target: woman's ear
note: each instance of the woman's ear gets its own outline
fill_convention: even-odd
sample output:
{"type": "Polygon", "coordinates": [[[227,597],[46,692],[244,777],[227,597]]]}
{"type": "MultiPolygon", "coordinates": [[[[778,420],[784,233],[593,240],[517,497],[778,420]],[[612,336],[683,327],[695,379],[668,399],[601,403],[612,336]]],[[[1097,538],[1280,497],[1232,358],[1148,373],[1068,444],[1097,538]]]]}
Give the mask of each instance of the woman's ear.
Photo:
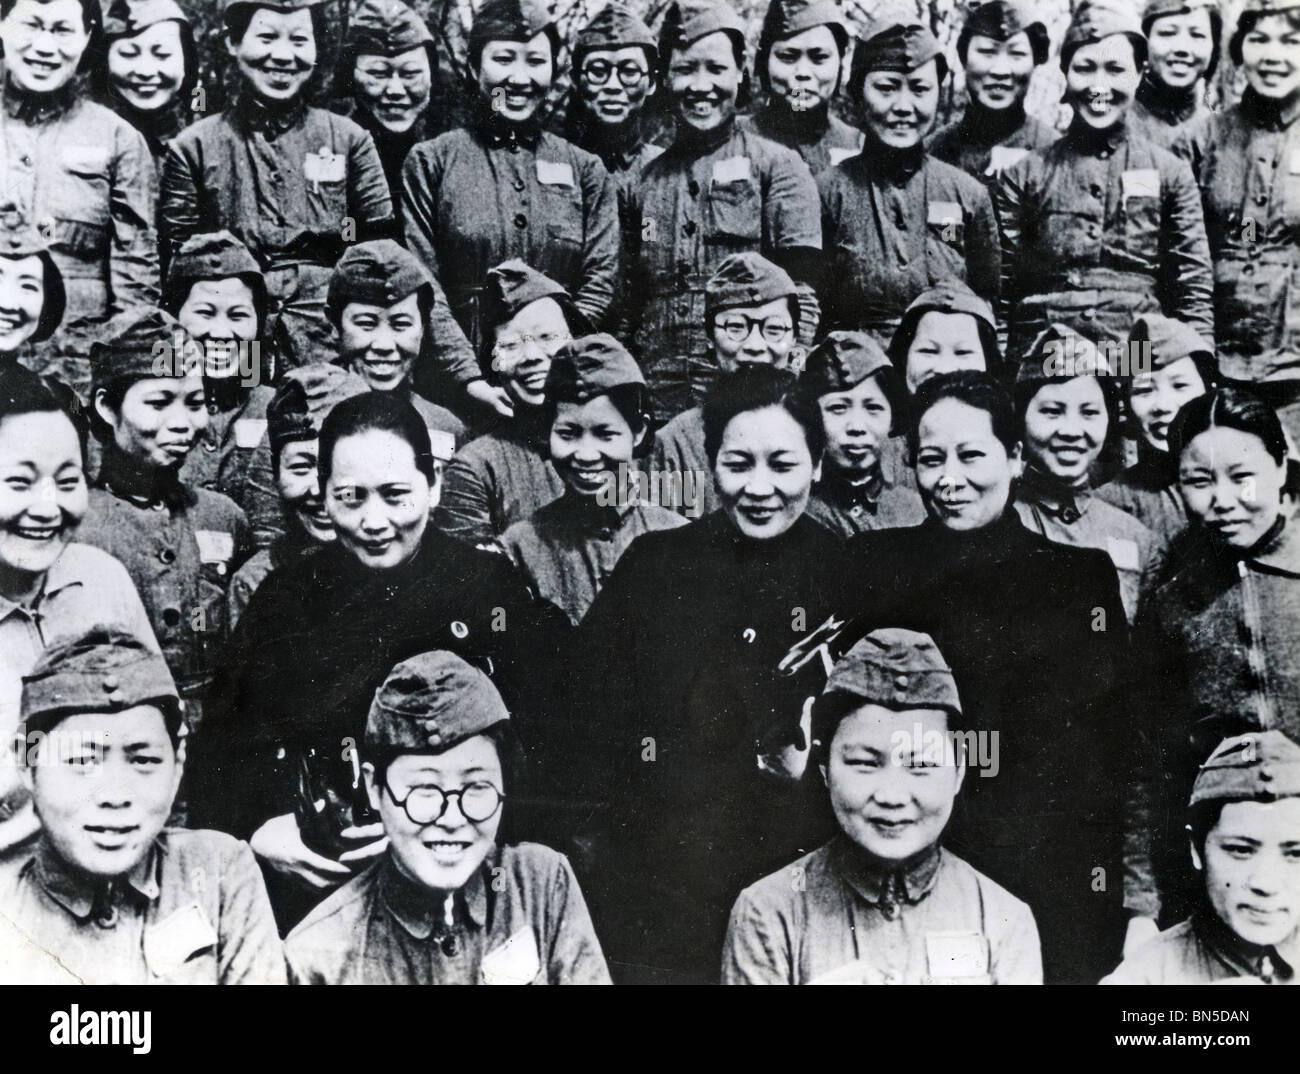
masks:
{"type": "Polygon", "coordinates": [[[94,391],[92,403],[95,415],[111,428],[115,429],[119,416],[108,403],[108,394],[105,388],[99,388],[94,391]]]}
{"type": "Polygon", "coordinates": [[[440,502],[443,484],[444,464],[441,460],[435,460],[433,464],[433,479],[430,483],[429,502],[429,511],[430,517],[440,502]]]}
{"type": "Polygon", "coordinates": [[[1023,476],[1024,470],[1023,448],[1022,443],[1018,441],[1013,447],[1009,455],[1013,476],[1018,479],[1023,476]]]}
{"type": "Polygon", "coordinates": [[[381,789],[377,782],[375,765],[370,762],[364,762],[361,767],[368,799],[373,810],[378,814],[381,806],[381,789]]]}

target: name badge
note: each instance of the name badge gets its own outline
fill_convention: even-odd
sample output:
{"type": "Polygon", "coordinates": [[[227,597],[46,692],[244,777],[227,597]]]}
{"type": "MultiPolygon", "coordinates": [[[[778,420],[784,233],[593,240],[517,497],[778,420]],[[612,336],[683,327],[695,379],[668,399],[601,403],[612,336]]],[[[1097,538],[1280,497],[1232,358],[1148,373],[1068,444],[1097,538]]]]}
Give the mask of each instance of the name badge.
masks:
{"type": "Polygon", "coordinates": [[[837,165],[849,158],[856,155],[861,151],[860,148],[830,147],[829,152],[830,162],[832,166],[837,165]]]}
{"type": "Polygon", "coordinates": [[[251,449],[256,448],[266,434],[267,428],[267,421],[263,419],[242,418],[234,421],[234,434],[237,447],[244,449],[251,449]]]}
{"type": "Polygon", "coordinates": [[[232,558],[234,549],[233,540],[233,535],[225,532],[199,529],[195,533],[196,540],[199,548],[201,562],[210,564],[215,563],[224,564],[232,558]]]}
{"type": "Polygon", "coordinates": [[[536,941],[531,929],[522,929],[509,937],[503,944],[486,954],[482,962],[481,972],[484,984],[513,985],[523,985],[531,983],[539,974],[541,967],[536,941]]]}
{"type": "Polygon", "coordinates": [[[980,932],[928,932],[925,939],[928,973],[931,979],[945,979],[978,977],[988,974],[989,952],[987,938],[980,932]]]}
{"type": "Polygon", "coordinates": [[[748,181],[751,177],[751,169],[750,158],[743,156],[720,159],[714,162],[712,172],[712,184],[717,185],[725,185],[737,182],[748,181]]]}
{"type": "Polygon", "coordinates": [[[536,163],[536,172],[539,183],[551,186],[559,186],[572,188],[576,185],[571,165],[565,162],[555,162],[538,159],[536,163]]]}
{"type": "Polygon", "coordinates": [[[1133,540],[1107,537],[1107,549],[1111,559],[1117,570],[1126,571],[1138,571],[1140,567],[1140,559],[1138,545],[1133,540]]]}
{"type": "Polygon", "coordinates": [[[943,201],[929,201],[928,206],[928,212],[927,223],[936,225],[960,224],[963,220],[963,215],[961,207],[958,203],[943,201]]]}
{"type": "Polygon", "coordinates": [[[453,435],[443,430],[427,429],[431,443],[431,452],[434,458],[445,462],[450,461],[455,452],[455,439],[453,435]]]}
{"type": "Polygon", "coordinates": [[[1291,151],[1289,162],[1289,172],[1293,175],[1300,175],[1300,149],[1291,151]]]}
{"type": "Polygon", "coordinates": [[[1016,164],[1030,154],[1027,148],[996,145],[992,149],[990,163],[983,174],[990,176],[997,175],[1002,171],[1016,164]]]}
{"type": "Polygon", "coordinates": [[[63,165],[70,170],[78,172],[101,172],[107,169],[109,154],[107,149],[95,146],[69,145],[62,149],[61,157],[63,165]]]}
{"type": "Polygon", "coordinates": [[[342,154],[331,152],[328,147],[322,147],[320,152],[307,155],[304,160],[304,176],[307,181],[314,183],[343,181],[346,176],[346,160],[342,154]]]}
{"type": "Polygon", "coordinates": [[[1136,197],[1160,197],[1160,181],[1159,172],[1155,169],[1136,169],[1124,171],[1122,177],[1123,199],[1127,200],[1136,197]]]}
{"type": "Polygon", "coordinates": [[[143,945],[146,964],[155,976],[165,978],[179,970],[193,955],[214,947],[218,942],[217,934],[201,908],[196,903],[175,912],[162,921],[145,930],[143,945]]]}

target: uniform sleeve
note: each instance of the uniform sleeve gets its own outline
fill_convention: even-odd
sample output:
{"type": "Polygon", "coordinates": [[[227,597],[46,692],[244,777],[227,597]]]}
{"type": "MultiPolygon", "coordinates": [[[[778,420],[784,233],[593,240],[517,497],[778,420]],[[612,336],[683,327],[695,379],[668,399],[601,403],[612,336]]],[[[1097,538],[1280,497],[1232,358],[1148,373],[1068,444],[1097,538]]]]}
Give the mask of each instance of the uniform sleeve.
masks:
{"type": "Polygon", "coordinates": [[[763,201],[765,255],[786,270],[797,284],[800,316],[798,336],[800,343],[810,344],[817,331],[822,317],[816,287],[821,282],[823,259],[821,255],[822,241],[821,205],[816,184],[806,163],[794,151],[786,151],[776,156],[767,172],[763,201]]]}
{"type": "Polygon", "coordinates": [[[610,316],[614,300],[620,260],[620,232],[618,194],[615,183],[598,160],[591,160],[581,169],[583,192],[583,259],[581,283],[574,296],[575,305],[585,316],[594,330],[604,327],[610,316]]]}
{"type": "Polygon", "coordinates": [[[1027,198],[1031,173],[1028,159],[1024,160],[1002,172],[992,190],[992,202],[1000,245],[999,274],[1000,278],[998,320],[1001,324],[1009,324],[1022,293],[1019,279],[1022,215],[1027,198]]]}
{"type": "Polygon", "coordinates": [[[548,890],[548,916],[552,922],[548,946],[547,965],[549,983],[595,985],[612,983],[604,956],[593,927],[586,903],[568,860],[561,856],[548,890]]]}
{"type": "Polygon", "coordinates": [[[1213,272],[1200,194],[1189,166],[1181,162],[1162,187],[1163,217],[1160,233],[1161,252],[1160,280],[1163,303],[1167,315],[1191,323],[1205,339],[1214,339],[1213,298],[1213,272]]]}
{"type": "Polygon", "coordinates": [[[434,526],[445,534],[472,545],[488,542],[497,536],[494,515],[495,490],[493,481],[487,467],[477,460],[472,461],[459,453],[447,466],[441,499],[433,518],[434,526]]]}
{"type": "Polygon", "coordinates": [[[394,214],[393,201],[378,153],[371,135],[363,131],[360,137],[354,140],[349,149],[348,176],[348,207],[360,226],[358,232],[359,239],[374,230],[374,226],[392,221],[394,214]]]}
{"type": "Polygon", "coordinates": [[[988,192],[980,187],[965,238],[968,283],[973,290],[997,309],[1002,283],[1002,252],[997,218],[988,192]]]}
{"type": "MultiPolygon", "coordinates": [[[[1011,900],[1015,904],[1006,908],[1004,923],[991,946],[990,975],[995,985],[1042,985],[1043,978],[1040,937],[1030,908],[1018,900],[1011,900]]],[[[991,907],[990,912],[998,912],[991,907]]]]}
{"type": "Polygon", "coordinates": [[[768,919],[748,892],[742,892],[731,912],[722,958],[721,981],[723,985],[783,985],[794,984],[792,957],[784,930],[768,919]]]}
{"type": "Polygon", "coordinates": [[[132,128],[121,132],[110,197],[110,211],[113,222],[113,233],[109,264],[113,314],[117,315],[129,309],[156,305],[159,298],[159,262],[157,238],[154,225],[156,210],[156,177],[154,161],[144,137],[132,128]]]}
{"type": "Polygon", "coordinates": [[[241,569],[233,575],[227,593],[227,621],[232,632],[246,608],[256,587],[250,582],[248,574],[241,569]]]}
{"type": "Polygon", "coordinates": [[[166,151],[162,171],[159,213],[163,239],[169,260],[185,241],[200,231],[199,194],[193,163],[177,144],[173,143],[166,151]]]}
{"type": "Polygon", "coordinates": [[[154,652],[161,652],[155,634],[136,587],[125,567],[117,558],[104,554],[112,561],[99,569],[97,583],[107,596],[111,607],[111,621],[118,624],[153,648],[154,652]]]}
{"type": "Polygon", "coordinates": [[[286,984],[287,980],[285,958],[261,872],[249,847],[241,842],[223,870],[221,879],[222,887],[221,918],[219,934],[220,952],[220,984],[286,984]]]}
{"type": "Polygon", "coordinates": [[[251,454],[242,488],[243,498],[239,505],[244,511],[250,532],[249,537],[252,547],[258,550],[266,548],[285,532],[285,523],[274,476],[269,438],[265,432],[251,454]]]}

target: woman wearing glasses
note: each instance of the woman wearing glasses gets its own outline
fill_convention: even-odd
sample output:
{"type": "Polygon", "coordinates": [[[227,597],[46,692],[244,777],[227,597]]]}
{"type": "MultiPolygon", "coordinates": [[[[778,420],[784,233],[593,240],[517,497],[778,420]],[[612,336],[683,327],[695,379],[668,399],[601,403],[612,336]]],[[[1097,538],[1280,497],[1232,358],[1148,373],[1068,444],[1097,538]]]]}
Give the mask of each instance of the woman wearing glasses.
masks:
{"type": "Polygon", "coordinates": [[[521,758],[507,708],[489,677],[451,652],[433,650],[397,664],[374,695],[365,724],[362,770],[368,802],[382,823],[388,846],[378,861],[323,902],[290,935],[285,949],[295,984],[609,984],[609,974],[575,876],[564,856],[538,844],[499,845],[508,792],[515,787],[521,758]]]}

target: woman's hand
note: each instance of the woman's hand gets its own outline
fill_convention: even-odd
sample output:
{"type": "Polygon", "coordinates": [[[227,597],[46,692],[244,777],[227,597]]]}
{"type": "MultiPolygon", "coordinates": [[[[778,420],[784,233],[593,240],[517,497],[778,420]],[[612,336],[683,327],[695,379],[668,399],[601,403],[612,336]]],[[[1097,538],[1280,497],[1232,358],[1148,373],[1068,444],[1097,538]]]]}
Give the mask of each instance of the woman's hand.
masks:
{"type": "Polygon", "coordinates": [[[371,825],[348,827],[339,834],[343,839],[354,842],[356,846],[340,855],[339,862],[354,871],[360,871],[370,864],[372,860],[384,852],[390,842],[385,835],[382,823],[377,822],[371,825]]]}
{"type": "Polygon", "coordinates": [[[491,384],[485,379],[480,378],[468,383],[465,389],[468,396],[476,401],[485,405],[494,410],[503,417],[510,418],[514,416],[513,403],[505,389],[491,384]]]}
{"type": "Polygon", "coordinates": [[[286,814],[269,819],[250,838],[249,843],[256,856],[282,875],[296,879],[317,890],[325,890],[335,887],[352,876],[353,872],[347,865],[315,853],[303,843],[295,815],[286,814]]]}

